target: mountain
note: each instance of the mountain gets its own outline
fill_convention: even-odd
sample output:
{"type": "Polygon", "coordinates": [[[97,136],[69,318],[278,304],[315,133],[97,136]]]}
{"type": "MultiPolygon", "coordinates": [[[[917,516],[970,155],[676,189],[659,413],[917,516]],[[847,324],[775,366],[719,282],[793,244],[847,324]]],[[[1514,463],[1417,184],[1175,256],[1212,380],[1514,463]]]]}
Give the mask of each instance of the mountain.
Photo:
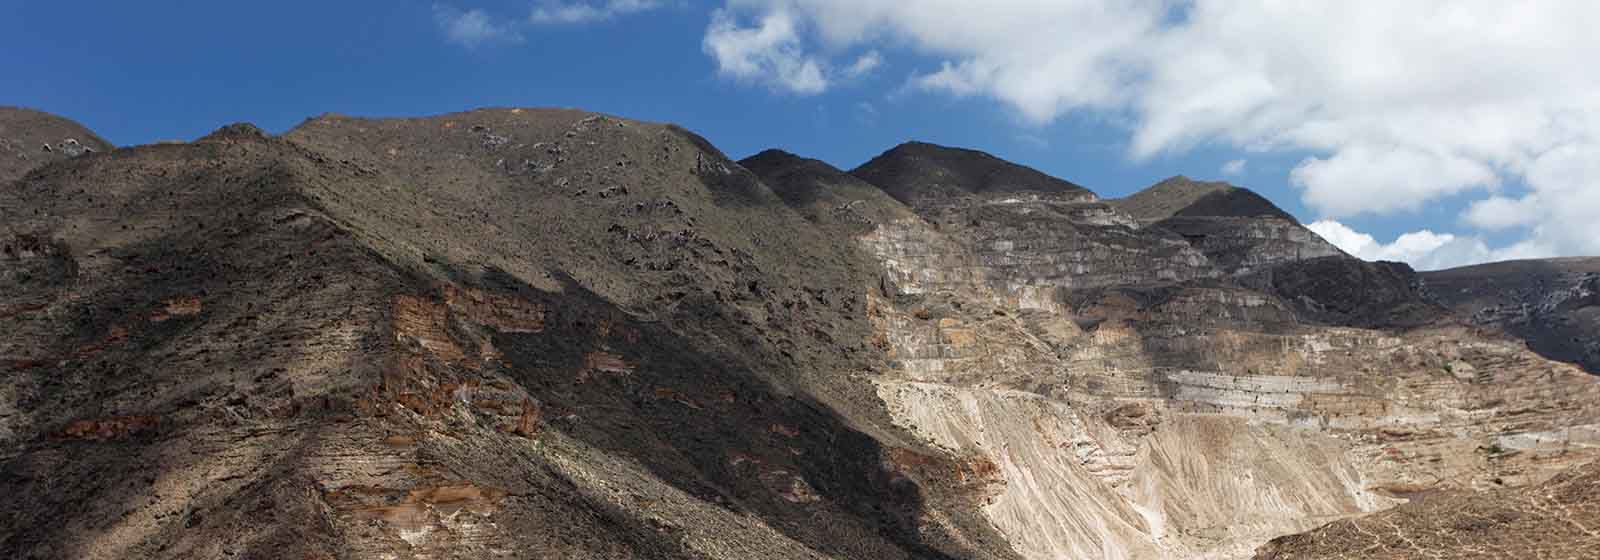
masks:
{"type": "Polygon", "coordinates": [[[26,558],[971,558],[1246,558],[1267,541],[1431,496],[1553,484],[1600,454],[1600,378],[1533,353],[1519,337],[1430,300],[1437,284],[1401,265],[1363,262],[1340,253],[1308,257],[1298,224],[1274,207],[1185,204],[1151,222],[1074,185],[975,151],[908,143],[851,172],[774,149],[737,162],[684,128],[571,110],[488,109],[422,118],[369,119],[323,114],[278,137],[243,123],[190,142],[98,151],[33,168],[0,186],[0,316],[11,329],[0,341],[0,492],[19,498],[0,504],[0,548],[26,558]]]}
{"type": "Polygon", "coordinates": [[[1196,181],[1184,176],[1176,176],[1162,181],[1125,198],[1113,201],[1116,206],[1143,223],[1154,223],[1177,216],[1208,217],[1263,217],[1294,221],[1293,217],[1254,192],[1222,182],[1196,181]]]}
{"type": "Polygon", "coordinates": [[[1559,258],[1555,259],[1509,261],[1422,273],[1428,296],[1478,324],[1508,332],[1527,341],[1531,349],[1550,359],[1578,364],[1591,372],[1600,373],[1600,258],[1559,258]]]}
{"type": "Polygon", "coordinates": [[[845,228],[837,233],[845,235],[870,231],[878,224],[913,215],[906,207],[877,187],[818,160],[806,158],[776,149],[764,151],[739,161],[740,165],[754,173],[788,205],[814,224],[823,227],[845,228]]]}
{"type": "Polygon", "coordinates": [[[1087,189],[1027,167],[1012,163],[978,151],[912,141],[893,147],[849,173],[879,187],[893,197],[913,207],[931,203],[940,203],[972,197],[992,198],[1023,197],[1033,198],[1044,197],[1060,200],[1095,200],[1095,195],[1087,189]]]}
{"type": "Polygon", "coordinates": [[[5,260],[9,279],[6,320],[16,326],[0,348],[11,380],[1,412],[4,492],[29,498],[0,506],[0,548],[38,557],[577,557],[1002,557],[1003,539],[978,522],[972,487],[951,478],[964,464],[894,431],[865,380],[868,368],[861,262],[818,233],[751,174],[683,129],[572,111],[509,109],[393,121],[321,116],[278,138],[235,124],[191,144],[145,146],[62,161],[5,188],[0,219],[44,243],[5,260]]]}
{"type": "Polygon", "coordinates": [[[0,105],[0,185],[20,177],[29,170],[56,161],[88,153],[111,151],[114,146],[80,124],[65,118],[30,109],[0,105]]]}
{"type": "Polygon", "coordinates": [[[1132,216],[1146,227],[1167,231],[1182,237],[1230,273],[1240,274],[1281,262],[1306,260],[1345,254],[1299,223],[1289,214],[1254,192],[1222,182],[1202,182],[1180,176],[1167,179],[1125,198],[1112,201],[1112,205],[1132,216]]]}

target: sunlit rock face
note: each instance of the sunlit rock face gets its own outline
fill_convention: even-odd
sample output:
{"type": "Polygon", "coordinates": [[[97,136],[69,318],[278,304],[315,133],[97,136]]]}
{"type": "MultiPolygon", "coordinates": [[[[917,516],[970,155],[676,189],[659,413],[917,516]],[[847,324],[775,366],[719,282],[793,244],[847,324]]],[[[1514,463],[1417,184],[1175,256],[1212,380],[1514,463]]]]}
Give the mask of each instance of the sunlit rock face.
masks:
{"type": "Polygon", "coordinates": [[[1248,190],[1176,178],[1123,201],[1050,198],[1027,190],[949,184],[977,173],[956,168],[971,155],[917,144],[889,151],[851,174],[877,183],[911,210],[855,236],[861,248],[879,264],[881,277],[869,294],[868,317],[891,368],[875,381],[896,423],[958,456],[983,456],[998,466],[1003,485],[982,510],[1025,558],[1095,557],[1136,558],[1246,557],[1266,539],[1403,503],[1408,495],[1444,488],[1479,489],[1534,483],[1592,457],[1600,414],[1594,380],[1573,368],[1543,360],[1506,338],[1457,325],[1447,312],[1421,298],[1410,269],[1352,260],[1248,190]]]}

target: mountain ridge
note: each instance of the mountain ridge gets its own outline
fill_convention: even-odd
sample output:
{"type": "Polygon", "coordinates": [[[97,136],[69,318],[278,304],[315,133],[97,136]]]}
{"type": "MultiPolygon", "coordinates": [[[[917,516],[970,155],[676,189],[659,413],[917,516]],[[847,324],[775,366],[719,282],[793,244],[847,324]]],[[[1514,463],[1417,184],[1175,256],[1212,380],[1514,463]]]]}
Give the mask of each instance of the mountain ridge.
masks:
{"type": "Polygon", "coordinates": [[[890,187],[793,154],[765,151],[738,163],[684,128],[572,110],[508,108],[379,120],[323,114],[275,137],[247,124],[225,126],[192,143],[139,146],[55,161],[0,184],[2,317],[17,326],[0,344],[0,365],[15,382],[0,390],[0,488],[23,499],[0,505],[0,548],[35,557],[250,557],[1051,558],[1063,554],[1138,558],[1245,557],[1266,540],[1396,505],[1407,494],[1537,484],[1595,456],[1600,381],[1439,308],[1402,322],[1379,310],[1429,304],[1409,268],[1374,265],[1340,254],[1305,258],[1299,226],[1272,216],[1175,215],[1148,225],[1077,186],[975,151],[916,146],[903,175],[885,163],[869,174],[890,187]],[[948,165],[929,197],[912,195],[948,165]]]}

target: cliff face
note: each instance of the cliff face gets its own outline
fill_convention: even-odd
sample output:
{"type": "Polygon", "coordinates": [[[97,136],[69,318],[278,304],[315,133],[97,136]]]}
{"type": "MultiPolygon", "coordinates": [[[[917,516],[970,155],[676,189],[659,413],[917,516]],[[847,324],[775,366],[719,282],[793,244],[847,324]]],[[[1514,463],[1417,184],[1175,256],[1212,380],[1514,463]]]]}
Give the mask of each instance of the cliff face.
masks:
{"type": "MultiPolygon", "coordinates": [[[[1126,204],[979,198],[961,205],[922,205],[918,218],[886,223],[858,239],[886,272],[870,310],[891,360],[891,372],[875,381],[899,424],[958,454],[979,453],[1001,465],[1008,486],[985,511],[1023,556],[1044,559],[1065,550],[1086,557],[1240,556],[1266,538],[1398,503],[1397,497],[1439,487],[1483,488],[1538,481],[1593,454],[1572,451],[1572,439],[1591,441],[1596,416],[1594,380],[1575,370],[1543,361],[1514,342],[1452,324],[1446,311],[1421,299],[1409,268],[1359,262],[1341,254],[1278,211],[1262,211],[1259,197],[1226,187],[1239,206],[1219,205],[1217,191],[1196,197],[1198,209],[1183,205],[1141,219],[1121,213],[1126,204]]],[[[867,168],[904,167],[875,160],[867,168]]]]}
{"type": "Polygon", "coordinates": [[[920,144],[897,148],[851,173],[774,150],[737,163],[681,128],[573,111],[503,109],[404,120],[318,116],[279,138],[236,124],[195,142],[94,153],[38,167],[0,188],[6,252],[0,256],[0,314],[13,328],[0,342],[0,366],[13,381],[0,390],[0,492],[29,498],[0,503],[0,548],[26,557],[559,558],[1152,558],[1243,557],[1267,539],[1398,504],[1422,493],[1536,485],[1600,450],[1600,382],[1528,351],[1519,340],[1467,322],[1431,301],[1409,268],[1316,253],[1319,240],[1242,188],[1176,200],[1150,220],[1069,183],[979,153],[920,144]]]}

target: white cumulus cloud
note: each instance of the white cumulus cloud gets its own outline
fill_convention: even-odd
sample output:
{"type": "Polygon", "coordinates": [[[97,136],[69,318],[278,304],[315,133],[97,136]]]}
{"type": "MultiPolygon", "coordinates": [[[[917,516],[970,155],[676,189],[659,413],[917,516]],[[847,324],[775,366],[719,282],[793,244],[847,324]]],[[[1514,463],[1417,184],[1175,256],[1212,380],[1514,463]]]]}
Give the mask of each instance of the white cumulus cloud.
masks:
{"type": "MultiPolygon", "coordinates": [[[[1130,158],[1141,159],[1205,144],[1302,156],[1288,177],[1312,212],[1330,220],[1373,213],[1404,215],[1447,199],[1473,196],[1458,225],[1522,233],[1520,242],[1487,250],[1489,254],[1600,254],[1600,156],[1600,72],[1589,71],[1600,55],[1600,36],[1589,23],[1600,20],[1600,2],[1467,0],[1296,2],[1251,0],[728,0],[707,34],[707,45],[725,75],[769,83],[804,85],[807,93],[822,93],[830,84],[827,69],[859,50],[915,53],[920,59],[907,81],[910,90],[994,99],[1034,124],[1047,124],[1071,112],[1091,112],[1128,125],[1130,158]],[[757,32],[773,17],[782,18],[783,41],[745,45],[754,50],[726,63],[708,46],[734,21],[753,21],[757,32]],[[797,79],[807,67],[816,69],[809,79],[797,79]]],[[[1431,253],[1482,242],[1478,234],[1442,240],[1431,253]]]]}
{"type": "Polygon", "coordinates": [[[461,10],[447,5],[435,4],[433,8],[435,21],[448,41],[471,48],[490,43],[513,43],[523,41],[523,36],[512,26],[497,22],[481,9],[461,10]]]}
{"type": "Polygon", "coordinates": [[[433,4],[434,18],[447,41],[471,48],[489,44],[511,44],[524,42],[523,29],[536,25],[576,24],[608,20],[617,17],[652,10],[662,6],[661,0],[608,0],[592,2],[553,0],[537,0],[525,19],[511,18],[499,19],[479,8],[463,9],[447,4],[433,4]]]}
{"type": "Polygon", "coordinates": [[[883,64],[883,59],[877,50],[873,50],[863,54],[854,62],[843,70],[847,76],[858,77],[869,74],[879,67],[883,64]]]}
{"type": "Polygon", "coordinates": [[[1224,175],[1235,176],[1243,173],[1247,165],[1247,160],[1243,159],[1235,159],[1227,162],[1221,166],[1220,170],[1224,175]]]}
{"type": "Polygon", "coordinates": [[[1435,270],[1516,258],[1535,258],[1552,256],[1537,246],[1522,244],[1500,249],[1492,249],[1481,238],[1461,236],[1449,233],[1437,233],[1427,229],[1401,234],[1389,243],[1381,243],[1372,235],[1357,231],[1336,220],[1319,220],[1306,226],[1345,252],[1362,259],[1405,262],[1420,270],[1435,270]]]}
{"type": "Polygon", "coordinates": [[[764,15],[752,26],[743,26],[728,12],[720,10],[715,13],[703,41],[703,49],[716,60],[719,73],[740,80],[765,83],[776,89],[799,94],[816,94],[825,90],[830,83],[823,73],[823,63],[817,58],[806,54],[802,48],[796,22],[787,11],[775,11],[764,15]]]}
{"type": "Polygon", "coordinates": [[[607,20],[620,16],[652,10],[662,6],[658,0],[608,0],[600,2],[569,2],[558,0],[541,0],[536,2],[528,18],[530,22],[537,24],[573,24],[607,20]]]}

